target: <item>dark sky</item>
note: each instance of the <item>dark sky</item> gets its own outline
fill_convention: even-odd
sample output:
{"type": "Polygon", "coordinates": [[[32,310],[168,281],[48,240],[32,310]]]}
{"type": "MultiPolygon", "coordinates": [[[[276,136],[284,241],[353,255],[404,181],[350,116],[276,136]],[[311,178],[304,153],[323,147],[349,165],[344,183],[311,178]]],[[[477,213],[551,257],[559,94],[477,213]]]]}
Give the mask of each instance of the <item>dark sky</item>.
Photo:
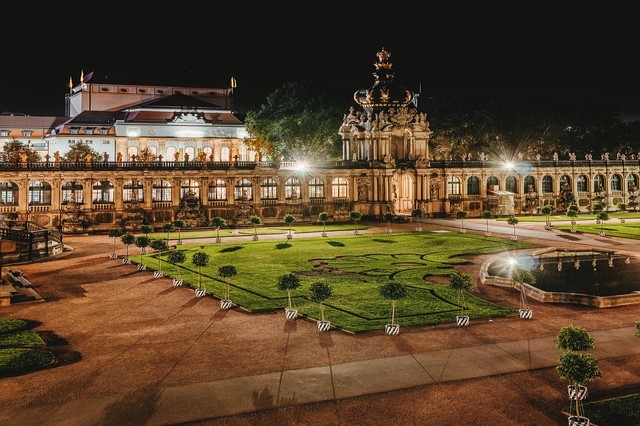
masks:
{"type": "Polygon", "coordinates": [[[194,81],[209,87],[227,87],[231,76],[237,79],[236,105],[243,109],[258,107],[269,93],[288,81],[304,78],[323,78],[333,81],[353,82],[353,91],[373,84],[375,54],[383,47],[390,52],[397,80],[406,88],[416,91],[421,87],[424,99],[449,91],[460,91],[475,87],[500,89],[521,88],[561,91],[568,94],[587,92],[613,99],[627,111],[640,109],[640,85],[637,61],[637,37],[632,10],[591,10],[581,5],[580,10],[566,11],[537,4],[492,10],[488,5],[466,6],[455,3],[450,7],[386,2],[378,8],[362,2],[338,3],[301,3],[297,9],[281,8],[271,3],[258,9],[240,3],[224,5],[213,3],[203,6],[173,3],[170,8],[127,10],[127,3],[95,6],[85,4],[61,9],[48,2],[43,7],[30,5],[28,26],[24,19],[7,19],[3,26],[0,75],[0,111],[16,111],[36,115],[62,115],[69,76],[77,83],[80,72],[100,71],[114,76],[127,75],[143,84],[149,79],[170,83],[194,81]]]}

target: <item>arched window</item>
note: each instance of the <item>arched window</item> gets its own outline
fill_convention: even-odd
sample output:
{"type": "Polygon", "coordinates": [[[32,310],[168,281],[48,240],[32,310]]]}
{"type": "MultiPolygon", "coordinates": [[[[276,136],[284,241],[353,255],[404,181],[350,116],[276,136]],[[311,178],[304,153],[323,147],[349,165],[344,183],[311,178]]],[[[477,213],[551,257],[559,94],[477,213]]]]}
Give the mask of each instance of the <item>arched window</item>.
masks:
{"type": "Polygon", "coordinates": [[[541,182],[542,184],[542,193],[553,193],[553,180],[552,176],[548,175],[544,175],[541,182]]]}
{"type": "Polygon", "coordinates": [[[499,182],[498,178],[494,176],[490,176],[487,180],[487,190],[498,190],[499,188],[499,182]]]}
{"type": "Polygon", "coordinates": [[[461,193],[461,189],[460,180],[458,177],[454,176],[449,176],[447,179],[447,194],[450,195],[460,195],[461,193]]]}
{"type": "Polygon", "coordinates": [[[132,202],[144,202],[144,187],[142,181],[138,181],[128,180],[123,186],[123,202],[127,203],[132,202]]]}
{"type": "Polygon", "coordinates": [[[165,180],[157,180],[153,182],[152,191],[152,202],[168,202],[172,201],[172,188],[171,183],[165,180]]]}
{"type": "Polygon", "coordinates": [[[49,183],[36,181],[30,183],[28,191],[29,205],[51,205],[51,187],[49,183]]]}
{"type": "Polygon", "coordinates": [[[211,201],[227,201],[227,191],[226,182],[222,179],[215,179],[209,183],[208,200],[211,201]]]}
{"type": "Polygon", "coordinates": [[[611,191],[621,191],[622,189],[622,179],[620,175],[616,174],[615,174],[611,176],[611,191]]]}
{"type": "Polygon", "coordinates": [[[206,146],[202,149],[206,157],[207,162],[212,160],[211,156],[213,152],[213,150],[211,146],[206,146]]]}
{"type": "Polygon", "coordinates": [[[234,196],[235,200],[253,200],[253,195],[252,190],[253,190],[251,182],[247,178],[243,178],[238,180],[235,186],[234,191],[234,196]]]}
{"type": "Polygon", "coordinates": [[[18,200],[18,187],[14,182],[9,182],[3,181],[5,182],[0,182],[0,203],[7,205],[13,205],[17,204],[18,200]]]}
{"type": "Polygon", "coordinates": [[[533,193],[537,192],[535,179],[534,177],[529,175],[525,177],[524,181],[524,185],[525,193],[533,193]]]}
{"type": "Polygon", "coordinates": [[[312,198],[324,198],[324,183],[322,179],[316,178],[312,178],[309,184],[309,197],[312,198]]]}
{"type": "Polygon", "coordinates": [[[594,182],[593,191],[596,192],[604,192],[605,188],[605,180],[603,175],[597,175],[594,177],[593,184],[594,182]]]}
{"type": "Polygon", "coordinates": [[[199,189],[199,183],[197,180],[188,179],[181,181],[180,190],[180,199],[182,199],[186,193],[190,192],[194,194],[195,198],[200,198],[199,189]]]}
{"type": "Polygon", "coordinates": [[[195,148],[192,146],[187,146],[184,151],[185,155],[185,162],[188,154],[189,161],[196,161],[197,159],[195,155],[195,148]]]}
{"type": "Polygon", "coordinates": [[[115,189],[114,184],[107,180],[102,181],[98,181],[93,184],[92,191],[92,198],[94,204],[114,203],[114,195],[115,189]]]}
{"type": "Polygon", "coordinates": [[[128,161],[132,161],[133,160],[133,156],[137,156],[138,154],[138,147],[136,146],[131,146],[127,148],[127,159],[128,161]]]}
{"type": "Polygon", "coordinates": [[[513,193],[518,193],[517,180],[515,176],[507,176],[505,182],[505,190],[510,192],[513,193]]]}
{"type": "Polygon", "coordinates": [[[588,179],[586,175],[579,175],[576,180],[577,191],[580,192],[587,192],[588,190],[588,179]]]}
{"type": "Polygon", "coordinates": [[[467,179],[467,195],[479,195],[481,194],[480,187],[480,182],[479,178],[475,176],[472,176],[467,179]]]}
{"type": "Polygon", "coordinates": [[[175,153],[177,152],[177,148],[174,146],[168,146],[166,149],[166,155],[165,160],[168,161],[174,161],[175,159],[175,153]]]}
{"type": "Polygon", "coordinates": [[[344,178],[335,178],[332,182],[332,198],[348,198],[348,181],[344,178]]]}
{"type": "Polygon", "coordinates": [[[627,178],[627,190],[631,192],[637,191],[638,189],[638,176],[634,174],[629,174],[627,178]]]}
{"type": "Polygon", "coordinates": [[[230,161],[230,150],[228,146],[223,146],[220,151],[221,161],[230,161]]]}
{"type": "Polygon", "coordinates": [[[69,202],[73,202],[81,204],[83,203],[83,186],[79,183],[74,181],[70,181],[64,183],[61,188],[62,204],[68,204],[69,202]]]}
{"type": "Polygon", "coordinates": [[[297,199],[301,198],[301,193],[300,182],[298,178],[293,177],[289,178],[285,181],[285,187],[284,185],[285,193],[285,199],[297,199]]]}
{"type": "Polygon", "coordinates": [[[277,184],[275,180],[271,178],[267,178],[262,181],[261,185],[261,189],[260,198],[264,200],[273,200],[277,199],[277,184]]]}
{"type": "Polygon", "coordinates": [[[240,142],[237,147],[238,151],[238,160],[241,161],[249,161],[249,150],[247,146],[242,142],[240,142]]]}

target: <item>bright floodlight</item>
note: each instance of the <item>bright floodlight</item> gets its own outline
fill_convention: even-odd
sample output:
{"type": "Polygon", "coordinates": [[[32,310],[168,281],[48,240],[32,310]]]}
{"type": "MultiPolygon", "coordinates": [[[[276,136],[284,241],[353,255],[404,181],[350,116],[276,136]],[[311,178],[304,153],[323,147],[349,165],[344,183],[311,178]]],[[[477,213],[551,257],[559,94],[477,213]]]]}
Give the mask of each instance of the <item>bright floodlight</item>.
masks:
{"type": "Polygon", "coordinates": [[[304,171],[308,168],[308,164],[306,162],[302,161],[298,161],[295,166],[294,169],[298,171],[304,171]]]}
{"type": "Polygon", "coordinates": [[[518,261],[517,258],[510,257],[508,260],[509,265],[513,267],[513,266],[517,265],[518,261]]]}
{"type": "Polygon", "coordinates": [[[515,166],[511,161],[507,161],[505,164],[506,169],[511,170],[513,170],[515,166]]]}

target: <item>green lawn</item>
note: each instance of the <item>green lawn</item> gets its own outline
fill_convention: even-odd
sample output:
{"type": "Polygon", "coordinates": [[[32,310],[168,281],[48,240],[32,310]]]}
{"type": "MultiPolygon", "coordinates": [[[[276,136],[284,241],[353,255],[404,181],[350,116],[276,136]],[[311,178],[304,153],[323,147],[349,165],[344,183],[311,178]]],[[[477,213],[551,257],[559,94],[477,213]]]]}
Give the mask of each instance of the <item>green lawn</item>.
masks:
{"type": "MultiPolygon", "coordinates": [[[[640,222],[630,223],[621,223],[617,220],[612,220],[606,221],[602,224],[596,224],[595,220],[591,223],[579,223],[575,225],[576,233],[600,234],[600,232],[604,232],[605,236],[610,236],[627,238],[632,239],[640,239],[640,222]]],[[[552,228],[559,230],[570,231],[571,229],[571,225],[557,225],[552,228]]]]}
{"type": "Polygon", "coordinates": [[[2,375],[21,370],[28,370],[44,366],[56,360],[52,352],[38,347],[47,345],[35,331],[27,329],[27,324],[24,320],[2,318],[0,321],[0,376],[2,375]]]}
{"type": "Polygon", "coordinates": [[[589,418],[592,423],[601,426],[611,426],[640,425],[640,393],[630,395],[596,402],[592,402],[584,404],[584,415],[589,418]]]}
{"type": "MultiPolygon", "coordinates": [[[[455,266],[468,262],[464,255],[499,252],[512,248],[511,240],[503,238],[486,238],[470,234],[425,232],[408,232],[391,234],[370,234],[325,238],[309,238],[255,241],[240,243],[231,242],[182,245],[177,249],[185,252],[187,261],[180,265],[173,265],[167,262],[167,252],[161,254],[163,273],[183,279],[185,283],[195,288],[201,286],[219,298],[222,294],[224,282],[217,274],[217,267],[224,265],[235,265],[238,272],[231,280],[230,298],[235,304],[254,312],[278,310],[287,306],[287,293],[277,288],[277,279],[280,275],[293,272],[300,278],[301,286],[292,292],[295,306],[301,314],[314,318],[319,318],[319,306],[308,298],[310,285],[319,280],[331,285],[333,294],[325,303],[327,319],[336,327],[355,332],[380,329],[390,322],[391,301],[380,296],[379,288],[382,284],[397,281],[407,286],[409,296],[396,302],[396,322],[402,326],[433,324],[453,322],[460,311],[457,301],[457,294],[445,284],[432,282],[431,276],[444,276],[446,283],[455,266]],[[211,257],[200,276],[190,260],[196,251],[204,251],[211,257]]],[[[472,292],[466,299],[466,314],[473,318],[497,317],[513,314],[511,309],[492,304],[474,296],[472,292]]],[[[159,269],[158,253],[151,253],[141,258],[149,270],[159,269]]],[[[136,262],[140,261],[140,256],[131,254],[131,259],[136,262]]]]}
{"type": "MultiPolygon", "coordinates": [[[[633,211],[628,211],[624,212],[609,212],[609,217],[613,220],[617,221],[621,218],[628,219],[636,219],[640,218],[640,211],[635,212],[633,211]]],[[[530,215],[516,216],[520,222],[546,222],[546,216],[542,214],[538,215],[530,215]]],[[[591,221],[595,222],[596,218],[596,214],[584,213],[580,213],[574,220],[577,222],[591,221]]],[[[553,214],[549,216],[549,222],[570,221],[570,217],[563,214],[553,214]]],[[[507,221],[509,217],[502,217],[495,219],[501,221],[507,221]]]]}

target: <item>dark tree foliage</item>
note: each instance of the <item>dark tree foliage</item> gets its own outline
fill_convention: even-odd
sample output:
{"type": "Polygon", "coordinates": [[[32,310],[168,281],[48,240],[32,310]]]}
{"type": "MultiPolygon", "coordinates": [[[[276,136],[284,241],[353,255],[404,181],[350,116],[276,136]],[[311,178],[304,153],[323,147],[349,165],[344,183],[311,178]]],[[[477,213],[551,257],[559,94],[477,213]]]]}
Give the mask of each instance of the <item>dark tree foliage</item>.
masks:
{"type": "Polygon", "coordinates": [[[22,157],[26,155],[26,162],[36,162],[41,161],[40,155],[37,152],[27,145],[17,140],[12,140],[12,141],[5,143],[3,147],[3,150],[0,154],[0,160],[8,162],[22,162],[22,157]]]}
{"type": "Polygon", "coordinates": [[[271,158],[277,159],[282,156],[288,160],[304,159],[309,160],[317,159],[321,160],[338,158],[341,152],[341,140],[338,131],[345,113],[353,105],[352,98],[353,90],[334,83],[329,84],[321,80],[300,80],[287,83],[269,95],[258,111],[248,111],[245,121],[248,132],[256,138],[246,141],[255,150],[259,150],[271,158]]]}
{"type": "Polygon", "coordinates": [[[98,152],[93,149],[91,145],[86,142],[82,141],[73,141],[69,143],[69,151],[64,154],[63,159],[65,161],[84,161],[90,156],[93,161],[102,161],[102,158],[98,152]]]}

